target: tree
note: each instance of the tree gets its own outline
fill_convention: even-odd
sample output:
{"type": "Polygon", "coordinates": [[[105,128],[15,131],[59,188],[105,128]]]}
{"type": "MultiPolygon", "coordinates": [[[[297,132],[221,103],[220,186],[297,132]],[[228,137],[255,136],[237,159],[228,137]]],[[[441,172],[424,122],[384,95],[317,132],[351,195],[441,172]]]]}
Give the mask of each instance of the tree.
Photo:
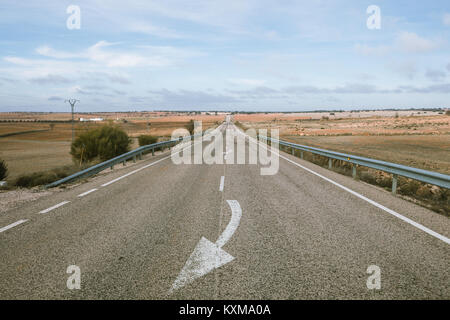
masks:
{"type": "Polygon", "coordinates": [[[118,127],[113,125],[105,125],[100,127],[89,130],[79,135],[72,144],[70,152],[74,159],[80,162],[80,163],[89,162],[97,158],[103,161],[110,159],[129,151],[129,147],[131,143],[131,140],[125,131],[118,127]]]}
{"type": "Polygon", "coordinates": [[[138,138],[139,146],[143,146],[153,144],[157,142],[158,138],[158,137],[150,135],[140,135],[138,138]]]}

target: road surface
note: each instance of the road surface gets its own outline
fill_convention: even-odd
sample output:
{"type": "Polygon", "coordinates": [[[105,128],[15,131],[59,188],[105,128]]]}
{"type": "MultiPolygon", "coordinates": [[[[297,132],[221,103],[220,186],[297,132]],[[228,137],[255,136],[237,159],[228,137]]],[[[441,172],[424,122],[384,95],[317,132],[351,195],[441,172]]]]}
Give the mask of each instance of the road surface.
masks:
{"type": "MultiPolygon", "coordinates": [[[[450,235],[450,219],[394,196],[383,190],[338,174],[282,152],[277,175],[260,175],[260,165],[216,164],[174,165],[169,153],[150,156],[126,168],[97,176],[75,187],[54,193],[0,214],[0,299],[450,299],[450,248],[447,242],[450,235]],[[67,281],[72,274],[66,270],[71,264],[80,268],[80,289],[68,289],[67,281]],[[380,269],[379,289],[368,289],[369,266],[376,266],[380,269]],[[424,232],[423,227],[435,232],[437,236],[424,232]],[[386,208],[400,216],[386,212],[386,208]]],[[[230,123],[224,123],[219,130],[238,130],[230,123]]],[[[225,146],[224,157],[235,156],[225,146]]]]}

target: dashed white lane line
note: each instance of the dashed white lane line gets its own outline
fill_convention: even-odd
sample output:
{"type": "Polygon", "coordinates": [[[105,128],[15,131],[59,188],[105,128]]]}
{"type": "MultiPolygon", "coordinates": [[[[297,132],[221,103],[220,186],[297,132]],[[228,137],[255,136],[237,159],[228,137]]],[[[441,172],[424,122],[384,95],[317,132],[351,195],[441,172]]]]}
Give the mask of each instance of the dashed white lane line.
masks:
{"type": "Polygon", "coordinates": [[[71,201],[64,201],[62,202],[57,204],[51,207],[46,209],[39,212],[40,214],[44,214],[49,212],[66,204],[70,202],[71,201]]]}
{"type": "MultiPolygon", "coordinates": [[[[411,225],[448,244],[450,244],[450,239],[422,225],[400,214],[395,211],[388,208],[366,197],[357,192],[350,189],[322,175],[286,157],[275,151],[274,153],[277,154],[281,158],[321,178],[348,192],[361,199],[373,205],[398,218],[411,225]]],[[[259,145],[267,150],[269,150],[264,144],[259,141],[256,141],[259,145]]],[[[245,136],[245,134],[239,131],[237,131],[245,136]]],[[[256,139],[248,137],[254,140],[256,139]]]]}
{"type": "MultiPolygon", "coordinates": [[[[120,180],[133,174],[147,168],[156,164],[164,160],[172,157],[174,155],[172,154],[168,156],[167,156],[149,164],[137,169],[130,172],[124,175],[110,181],[101,185],[101,187],[104,187],[109,185],[120,180]]],[[[178,151],[179,152],[181,152],[188,148],[190,148],[200,143],[201,143],[205,142],[202,139],[202,141],[195,143],[191,144],[191,142],[189,142],[190,145],[178,151]]]]}
{"type": "MultiPolygon", "coordinates": [[[[169,155],[154,162],[132,171],[124,175],[106,183],[101,185],[103,187],[113,183],[122,179],[130,175],[149,167],[158,163],[166,159],[171,157],[173,155],[169,155]]],[[[0,233],[1,233],[16,226],[26,222],[28,221],[27,219],[23,219],[18,221],[4,227],[0,228],[0,233]]],[[[39,212],[41,214],[45,214],[68,203],[70,203],[70,201],[64,201],[62,202],[57,204],[53,206],[39,212]]],[[[82,197],[87,195],[98,190],[97,188],[94,188],[78,195],[78,197],[82,197]]],[[[222,175],[221,185],[222,185],[221,189],[223,190],[223,179],[224,177],[222,175]]],[[[185,147],[183,150],[186,149],[185,147]]]]}
{"type": "Polygon", "coordinates": [[[224,186],[224,178],[226,177],[222,176],[221,177],[219,189],[219,191],[223,192],[224,186]]]}
{"type": "Polygon", "coordinates": [[[1,233],[16,226],[28,221],[27,219],[22,219],[4,227],[0,228],[0,233],[1,233]]]}
{"type": "Polygon", "coordinates": [[[83,193],[79,194],[78,197],[83,197],[89,194],[98,190],[99,189],[95,188],[93,189],[92,189],[83,193]]]}

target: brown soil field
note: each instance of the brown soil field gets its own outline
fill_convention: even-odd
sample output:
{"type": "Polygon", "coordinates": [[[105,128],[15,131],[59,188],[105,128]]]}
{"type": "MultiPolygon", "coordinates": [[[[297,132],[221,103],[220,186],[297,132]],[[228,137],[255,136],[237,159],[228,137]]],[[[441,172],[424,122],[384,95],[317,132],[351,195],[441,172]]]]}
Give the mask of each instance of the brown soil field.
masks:
{"type": "MultiPolygon", "coordinates": [[[[65,123],[53,122],[53,130],[50,126],[51,122],[34,122],[35,120],[44,121],[66,121],[72,118],[70,113],[0,113],[0,134],[21,133],[16,135],[0,137],[0,158],[7,162],[9,174],[7,180],[11,182],[21,175],[47,170],[72,164],[72,159],[69,153],[72,134],[72,123],[65,123]],[[27,120],[30,122],[1,122],[3,120],[27,120]],[[47,131],[25,133],[33,130],[45,130],[47,131]]],[[[148,134],[163,137],[170,137],[174,129],[185,128],[191,119],[202,121],[203,130],[216,125],[217,121],[222,122],[225,115],[192,115],[173,113],[159,112],[161,113],[114,113],[89,115],[83,114],[77,114],[75,118],[85,118],[100,117],[109,120],[124,129],[133,140],[132,149],[138,147],[137,137],[142,134],[148,134]],[[151,123],[149,128],[147,122],[151,123]]],[[[81,122],[75,121],[75,134],[108,123],[108,121],[96,122],[81,122]]]]}
{"type": "Polygon", "coordinates": [[[316,119],[299,118],[297,114],[265,114],[235,115],[234,119],[239,122],[243,128],[254,128],[279,129],[280,139],[282,139],[301,144],[393,162],[420,168],[450,174],[450,117],[436,112],[430,112],[426,115],[416,112],[411,116],[411,112],[393,112],[381,111],[379,112],[365,112],[366,115],[372,113],[371,117],[353,118],[344,116],[352,113],[336,113],[335,118],[330,117],[328,113],[319,113],[316,119]]]}
{"type": "Polygon", "coordinates": [[[24,132],[36,130],[49,130],[50,128],[49,124],[45,125],[39,123],[3,123],[0,122],[0,136],[6,134],[24,132]]]}
{"type": "MultiPolygon", "coordinates": [[[[216,115],[203,112],[199,114],[184,112],[151,112],[147,111],[145,112],[112,112],[80,113],[74,112],[74,119],[76,120],[80,118],[102,118],[106,120],[121,121],[121,120],[140,121],[164,121],[166,122],[179,121],[183,122],[191,119],[207,121],[216,121],[225,118],[225,113],[219,113],[216,115]]],[[[32,121],[36,120],[43,121],[66,121],[71,120],[71,112],[61,113],[29,112],[0,112],[0,120],[13,120],[32,121]]]]}
{"type": "MultiPolygon", "coordinates": [[[[356,117],[350,113],[330,115],[329,113],[316,114],[315,118],[309,117],[300,117],[295,114],[255,114],[235,115],[234,118],[243,129],[251,128],[258,129],[279,129],[280,139],[300,144],[392,162],[427,170],[450,174],[450,116],[436,112],[419,113],[409,114],[405,112],[372,112],[356,117]]],[[[450,217],[450,191],[445,189],[400,177],[397,193],[407,199],[441,214],[450,217]]],[[[358,171],[358,178],[364,181],[390,190],[392,183],[392,176],[381,171],[360,167],[358,171]]],[[[336,171],[342,174],[351,175],[351,166],[347,163],[340,161],[334,162],[332,170],[336,171]]],[[[329,159],[305,153],[305,159],[326,167],[329,159]]]]}

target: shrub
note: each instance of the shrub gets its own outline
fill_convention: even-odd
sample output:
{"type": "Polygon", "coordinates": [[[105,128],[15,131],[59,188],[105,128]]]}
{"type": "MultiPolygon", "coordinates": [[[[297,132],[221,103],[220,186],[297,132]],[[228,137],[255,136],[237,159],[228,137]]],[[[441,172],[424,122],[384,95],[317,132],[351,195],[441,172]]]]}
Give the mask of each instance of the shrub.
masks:
{"type": "Polygon", "coordinates": [[[450,116],[450,110],[448,110],[444,113],[448,116],[450,116]]]}
{"type": "Polygon", "coordinates": [[[401,177],[400,177],[398,182],[399,188],[399,193],[410,196],[412,196],[416,195],[418,190],[421,186],[420,182],[413,180],[401,177]]]}
{"type": "MultiPolygon", "coordinates": [[[[142,135],[138,137],[139,146],[143,146],[156,143],[158,142],[158,138],[157,136],[147,135],[142,135]]],[[[159,148],[155,148],[155,151],[158,151],[163,149],[160,146],[159,148]]],[[[148,151],[144,152],[144,154],[151,152],[149,149],[148,151]]]]}
{"type": "Polygon", "coordinates": [[[378,181],[378,183],[381,187],[386,188],[392,188],[392,177],[390,176],[382,176],[378,181]]]}
{"type": "Polygon", "coordinates": [[[371,173],[367,171],[363,171],[361,172],[360,173],[360,180],[361,180],[368,183],[376,185],[377,184],[377,180],[375,176],[371,173]]]}
{"type": "Polygon", "coordinates": [[[423,185],[418,188],[416,192],[416,195],[421,198],[432,198],[433,195],[430,188],[429,188],[425,185],[423,185]]]}
{"type": "Polygon", "coordinates": [[[138,137],[139,146],[143,146],[156,143],[158,141],[158,137],[150,135],[142,135],[138,137]]]}
{"type": "Polygon", "coordinates": [[[57,180],[56,176],[53,173],[49,172],[38,172],[40,173],[35,173],[24,175],[19,176],[15,182],[14,184],[19,187],[30,188],[39,185],[47,184],[57,180]]]}
{"type": "Polygon", "coordinates": [[[37,172],[29,174],[25,174],[20,176],[15,180],[14,185],[19,187],[30,188],[35,186],[48,184],[68,176],[79,171],[85,167],[71,166],[63,166],[65,167],[56,168],[49,171],[37,172]]]}
{"type": "Polygon", "coordinates": [[[91,129],[79,135],[72,144],[70,152],[74,159],[82,163],[91,161],[98,157],[100,160],[104,161],[115,157],[128,151],[131,141],[126,132],[118,127],[111,125],[105,125],[98,128],[91,129]]]}
{"type": "Polygon", "coordinates": [[[8,169],[5,161],[0,159],[0,180],[4,180],[7,177],[8,173],[8,169]]]}

